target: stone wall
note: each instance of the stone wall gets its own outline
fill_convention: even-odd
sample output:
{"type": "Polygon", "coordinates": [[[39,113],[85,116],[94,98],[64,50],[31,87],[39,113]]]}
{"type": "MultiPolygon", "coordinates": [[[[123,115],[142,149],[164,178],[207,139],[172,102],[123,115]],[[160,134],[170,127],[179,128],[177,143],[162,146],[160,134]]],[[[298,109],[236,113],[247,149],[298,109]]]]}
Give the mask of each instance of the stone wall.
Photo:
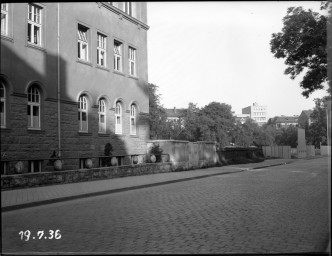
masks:
{"type": "Polygon", "coordinates": [[[65,171],[47,172],[37,173],[31,173],[16,175],[9,175],[1,176],[1,187],[4,191],[4,189],[9,189],[40,186],[47,185],[80,182],[103,179],[107,179],[131,176],[135,176],[142,175],[158,173],[165,173],[175,171],[171,163],[156,163],[154,164],[146,164],[126,166],[120,166],[86,169],[75,170],[65,171]]]}
{"type": "MultiPolygon", "coordinates": [[[[61,102],[61,146],[62,152],[61,157],[66,158],[78,158],[64,161],[64,170],[71,170],[78,169],[79,158],[90,158],[94,156],[104,156],[105,143],[111,143],[113,150],[112,155],[123,155],[144,154],[146,151],[146,141],[149,136],[149,126],[147,116],[143,113],[138,116],[137,121],[137,135],[130,135],[129,128],[130,113],[126,110],[123,114],[123,135],[118,135],[114,134],[115,121],[114,114],[114,109],[109,110],[106,117],[107,125],[107,134],[102,134],[98,133],[98,108],[94,106],[90,107],[88,117],[89,129],[88,133],[82,133],[78,132],[77,107],[77,103],[73,102],[61,102]]],[[[27,96],[15,94],[10,96],[9,113],[7,127],[6,129],[1,129],[1,161],[10,161],[6,169],[6,174],[15,174],[14,166],[18,160],[49,159],[53,153],[58,151],[58,138],[57,101],[53,99],[41,99],[41,130],[31,130],[27,128],[28,123],[26,111],[27,105],[27,96]]],[[[49,165],[47,160],[42,162],[41,171],[53,171],[53,165],[49,165]]],[[[25,173],[29,172],[28,161],[23,161],[24,165],[23,172],[25,173]]]]}
{"type": "Polygon", "coordinates": [[[148,151],[153,145],[159,145],[162,150],[163,150],[163,154],[169,154],[171,163],[179,170],[184,170],[215,166],[217,160],[216,151],[216,147],[214,142],[193,142],[177,140],[151,140],[147,142],[147,147],[148,151]]]}

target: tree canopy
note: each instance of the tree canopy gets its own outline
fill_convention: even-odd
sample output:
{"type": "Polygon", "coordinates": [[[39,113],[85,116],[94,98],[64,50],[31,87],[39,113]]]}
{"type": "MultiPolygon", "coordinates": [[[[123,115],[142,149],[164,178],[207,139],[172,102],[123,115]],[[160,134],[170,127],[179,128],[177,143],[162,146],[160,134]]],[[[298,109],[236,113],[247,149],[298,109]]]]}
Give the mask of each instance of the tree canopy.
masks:
{"type": "MultiPolygon", "coordinates": [[[[303,70],[305,74],[299,86],[303,89],[302,95],[308,98],[310,94],[316,90],[324,89],[324,83],[328,82],[327,69],[328,64],[327,59],[327,52],[331,50],[331,46],[327,44],[327,30],[329,19],[328,12],[326,15],[320,14],[311,10],[305,10],[301,7],[289,7],[286,15],[283,19],[283,25],[282,32],[272,34],[272,38],[270,42],[271,50],[275,58],[285,58],[285,64],[288,66],[284,72],[285,74],[290,76],[294,80],[303,70]]],[[[328,8],[330,13],[331,9],[331,5],[328,5],[328,2],[323,2],[321,9],[326,11],[328,8]]],[[[328,92],[331,94],[331,86],[329,82],[328,92]]]]}

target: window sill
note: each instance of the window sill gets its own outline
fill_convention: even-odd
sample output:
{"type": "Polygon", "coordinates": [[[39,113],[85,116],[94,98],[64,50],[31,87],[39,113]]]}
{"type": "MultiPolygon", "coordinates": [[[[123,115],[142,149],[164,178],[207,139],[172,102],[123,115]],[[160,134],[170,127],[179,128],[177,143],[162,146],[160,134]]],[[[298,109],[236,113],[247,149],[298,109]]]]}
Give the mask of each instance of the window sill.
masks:
{"type": "Polygon", "coordinates": [[[130,134],[130,137],[133,138],[138,138],[140,137],[136,134],[130,134]]]}
{"type": "Polygon", "coordinates": [[[87,132],[79,131],[78,134],[80,136],[92,136],[92,133],[91,132],[87,132]]]}
{"type": "Polygon", "coordinates": [[[14,41],[14,39],[7,35],[1,34],[1,39],[9,41],[13,43],[14,41]]]}
{"type": "Polygon", "coordinates": [[[27,132],[28,130],[28,133],[37,134],[44,134],[45,132],[45,130],[37,129],[28,128],[27,132]]]}
{"type": "Polygon", "coordinates": [[[106,67],[98,65],[96,65],[96,68],[109,72],[111,72],[109,71],[111,70],[106,67]]]}
{"type": "Polygon", "coordinates": [[[138,77],[130,75],[127,76],[130,78],[136,80],[138,80],[138,77]]]}
{"type": "Polygon", "coordinates": [[[116,74],[123,76],[124,76],[126,75],[122,73],[122,72],[114,70],[113,73],[116,74]]]}
{"type": "Polygon", "coordinates": [[[41,46],[32,44],[31,43],[27,43],[26,46],[27,47],[38,50],[44,52],[46,52],[46,49],[41,46]]]}
{"type": "Polygon", "coordinates": [[[90,62],[79,59],[77,59],[77,62],[83,64],[87,65],[92,67],[92,63],[90,62]]]}

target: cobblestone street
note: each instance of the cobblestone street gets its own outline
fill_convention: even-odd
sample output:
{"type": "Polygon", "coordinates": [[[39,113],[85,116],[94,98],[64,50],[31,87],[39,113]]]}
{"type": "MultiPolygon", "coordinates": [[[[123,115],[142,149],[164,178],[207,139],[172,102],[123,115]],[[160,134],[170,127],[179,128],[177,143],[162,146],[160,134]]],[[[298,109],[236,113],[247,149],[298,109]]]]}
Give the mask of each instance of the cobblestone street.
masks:
{"type": "Polygon", "coordinates": [[[329,205],[328,190],[328,169],[327,158],[296,161],[291,164],[216,176],[116,193],[29,208],[2,213],[2,252],[97,252],[115,253],[119,252],[134,253],[274,253],[325,252],[328,243],[329,229],[328,209],[329,205]],[[61,239],[39,239],[36,232],[43,230],[47,235],[49,230],[60,230],[61,239]],[[29,230],[31,235],[28,241],[21,240],[19,232],[29,230]]]}

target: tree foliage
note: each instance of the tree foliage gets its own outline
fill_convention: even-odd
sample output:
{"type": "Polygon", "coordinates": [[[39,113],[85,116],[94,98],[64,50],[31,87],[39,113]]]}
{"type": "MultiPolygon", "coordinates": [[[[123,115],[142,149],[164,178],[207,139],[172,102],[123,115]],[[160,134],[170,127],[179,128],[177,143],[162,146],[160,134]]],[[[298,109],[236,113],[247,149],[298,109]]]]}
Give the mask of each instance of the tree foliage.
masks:
{"type": "Polygon", "coordinates": [[[286,128],[285,127],[278,130],[276,135],[275,138],[275,144],[279,146],[291,146],[292,148],[296,148],[298,143],[297,142],[298,130],[296,126],[291,125],[286,128]]]}
{"type": "Polygon", "coordinates": [[[327,107],[327,103],[330,98],[328,97],[324,97],[321,99],[315,99],[315,107],[312,114],[311,115],[312,122],[309,126],[306,132],[307,132],[307,143],[313,145],[318,148],[320,147],[320,144],[326,145],[327,143],[327,115],[326,111],[327,107]]]}
{"type": "Polygon", "coordinates": [[[160,94],[158,94],[158,86],[150,83],[148,84],[149,100],[149,112],[150,134],[150,138],[153,139],[163,139],[167,138],[167,125],[166,121],[167,117],[165,110],[161,104],[160,101],[160,94]]]}
{"type": "MultiPolygon", "coordinates": [[[[305,10],[301,7],[289,7],[286,15],[283,19],[283,25],[282,32],[272,34],[272,38],[270,42],[271,50],[275,58],[285,58],[285,64],[288,66],[284,73],[293,79],[303,71],[306,72],[299,86],[303,89],[302,95],[308,98],[310,94],[316,90],[324,88],[324,83],[328,81],[327,70],[327,53],[331,48],[330,44],[327,49],[327,38],[328,14],[324,15],[318,13],[311,10],[305,10]]],[[[330,6],[326,3],[324,3],[321,9],[327,10],[330,6]]],[[[331,85],[329,84],[328,92],[331,94],[331,85]]]]}

